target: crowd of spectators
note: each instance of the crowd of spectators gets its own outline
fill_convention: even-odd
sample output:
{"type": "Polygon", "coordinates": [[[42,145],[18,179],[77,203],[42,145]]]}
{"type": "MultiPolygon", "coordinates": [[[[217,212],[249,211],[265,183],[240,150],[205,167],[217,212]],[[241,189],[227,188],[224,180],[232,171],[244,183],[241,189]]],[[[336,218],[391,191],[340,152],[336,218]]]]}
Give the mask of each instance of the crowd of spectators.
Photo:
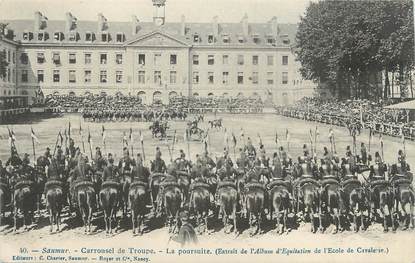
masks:
{"type": "Polygon", "coordinates": [[[310,98],[306,97],[289,106],[280,106],[276,107],[277,114],[307,120],[342,126],[348,126],[352,123],[359,123],[365,128],[371,128],[373,131],[393,136],[402,136],[402,132],[408,138],[415,139],[415,122],[409,120],[409,116],[405,110],[401,110],[385,109],[384,107],[392,103],[389,101],[374,102],[367,100],[340,100],[333,98],[328,99],[316,98],[310,98]]]}

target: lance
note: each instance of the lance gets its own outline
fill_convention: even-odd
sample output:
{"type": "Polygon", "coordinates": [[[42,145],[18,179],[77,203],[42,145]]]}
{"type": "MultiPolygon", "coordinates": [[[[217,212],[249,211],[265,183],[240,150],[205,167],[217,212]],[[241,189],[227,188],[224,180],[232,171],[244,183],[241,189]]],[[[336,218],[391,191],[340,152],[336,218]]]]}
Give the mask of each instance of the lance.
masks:
{"type": "Polygon", "coordinates": [[[186,140],[187,144],[187,152],[189,160],[190,160],[190,145],[188,136],[188,132],[186,129],[184,139],[186,140]]]}
{"type": "Polygon", "coordinates": [[[88,128],[88,140],[90,152],[91,162],[93,159],[92,146],[91,141],[92,139],[90,133],[89,126],[88,128]]]}
{"type": "Polygon", "coordinates": [[[58,143],[60,131],[59,132],[57,136],[54,148],[53,156],[55,156],[56,148],[58,143]]]}
{"type": "Polygon", "coordinates": [[[36,163],[36,157],[35,144],[33,136],[32,139],[31,137],[32,141],[33,155],[34,163],[36,163]]]}
{"type": "Polygon", "coordinates": [[[174,149],[176,138],[176,130],[174,130],[174,133],[172,146],[172,150],[174,153],[174,149]]]}
{"type": "Polygon", "coordinates": [[[140,130],[139,134],[140,133],[141,148],[142,148],[143,159],[144,163],[146,159],[145,154],[144,145],[144,141],[141,130],[140,130]]]}
{"type": "Polygon", "coordinates": [[[370,127],[369,130],[369,136],[368,149],[370,155],[371,152],[371,145],[372,131],[372,127],[370,127]]]}

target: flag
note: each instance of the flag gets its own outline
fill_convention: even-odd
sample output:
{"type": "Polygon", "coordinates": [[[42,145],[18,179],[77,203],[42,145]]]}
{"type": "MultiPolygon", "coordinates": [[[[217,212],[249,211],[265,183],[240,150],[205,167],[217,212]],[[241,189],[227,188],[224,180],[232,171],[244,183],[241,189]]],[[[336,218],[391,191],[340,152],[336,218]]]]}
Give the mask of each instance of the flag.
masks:
{"type": "Polygon", "coordinates": [[[318,127],[316,124],[315,134],[315,138],[316,138],[320,135],[319,132],[318,127]]]}
{"type": "Polygon", "coordinates": [[[124,143],[127,147],[128,146],[128,142],[127,137],[125,131],[123,133],[123,141],[122,139],[123,145],[124,143]]]}
{"type": "Polygon", "coordinates": [[[276,130],[275,138],[275,142],[278,146],[279,141],[278,137],[278,133],[276,130]]]}
{"type": "Polygon", "coordinates": [[[68,137],[67,133],[67,129],[65,127],[64,133],[65,139],[65,143],[67,143],[68,137]]]}
{"type": "Polygon", "coordinates": [[[184,141],[188,141],[188,136],[187,129],[184,130],[184,136],[183,134],[184,141]]]}
{"type": "MultiPolygon", "coordinates": [[[[88,140],[87,140],[90,145],[90,149],[93,149],[93,143],[91,135],[89,129],[88,130],[88,140]]],[[[92,151],[91,154],[92,156],[92,151]]]]}
{"type": "Polygon", "coordinates": [[[104,125],[102,125],[102,133],[101,131],[102,141],[104,145],[105,143],[106,137],[106,133],[104,125]]]}
{"type": "Polygon", "coordinates": [[[383,146],[383,138],[382,133],[379,133],[379,141],[383,146]]]}
{"type": "Polygon", "coordinates": [[[309,137],[311,145],[313,144],[313,134],[311,128],[309,131],[309,137]]]}
{"type": "Polygon", "coordinates": [[[241,138],[245,137],[244,136],[244,132],[243,128],[241,128],[240,135],[241,138]]]}
{"type": "Polygon", "coordinates": [[[15,141],[15,139],[16,139],[13,131],[8,128],[6,129],[8,129],[9,137],[9,143],[11,147],[15,141]]]}
{"type": "Polygon", "coordinates": [[[34,130],[33,129],[32,127],[31,129],[31,136],[34,141],[39,144],[40,143],[36,135],[35,134],[34,130]]]}
{"type": "Polygon", "coordinates": [[[232,133],[232,137],[233,147],[235,148],[237,144],[237,140],[233,132],[232,133]]]}
{"type": "Polygon", "coordinates": [[[401,140],[402,144],[405,144],[405,137],[402,127],[400,129],[401,136],[401,140]]]}
{"type": "Polygon", "coordinates": [[[229,138],[228,133],[225,127],[224,141],[224,144],[227,148],[228,146],[229,138]]]}
{"type": "Polygon", "coordinates": [[[133,138],[133,133],[132,128],[130,128],[129,139],[131,144],[133,144],[134,139],[133,138]]]}
{"type": "Polygon", "coordinates": [[[69,120],[68,131],[68,135],[70,139],[71,136],[71,123],[69,120]]]}
{"type": "Polygon", "coordinates": [[[63,142],[63,137],[61,133],[61,131],[59,131],[58,136],[60,140],[60,143],[62,146],[63,142]]]}
{"type": "Polygon", "coordinates": [[[142,133],[140,130],[140,140],[143,145],[144,139],[144,138],[142,133]]]}
{"type": "Polygon", "coordinates": [[[260,134],[258,133],[257,135],[259,139],[259,145],[262,145],[262,140],[260,134]]]}
{"type": "Polygon", "coordinates": [[[334,136],[334,132],[332,128],[330,128],[329,131],[329,136],[328,136],[330,140],[332,140],[334,136]]]}
{"type": "Polygon", "coordinates": [[[290,140],[290,134],[287,128],[286,131],[286,141],[289,142],[290,140]]]}

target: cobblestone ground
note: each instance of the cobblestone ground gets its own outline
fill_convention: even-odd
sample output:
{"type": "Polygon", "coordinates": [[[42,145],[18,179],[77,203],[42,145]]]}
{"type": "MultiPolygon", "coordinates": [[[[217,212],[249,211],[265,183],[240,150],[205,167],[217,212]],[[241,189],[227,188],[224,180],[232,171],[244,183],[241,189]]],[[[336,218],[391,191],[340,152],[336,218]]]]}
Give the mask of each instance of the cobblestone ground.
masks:
{"type": "MultiPolygon", "coordinates": [[[[212,247],[261,248],[274,249],[287,247],[292,248],[350,248],[383,248],[388,253],[342,253],[338,261],[351,261],[349,260],[372,262],[412,262],[415,258],[414,246],[415,238],[413,230],[384,233],[380,224],[370,225],[367,231],[357,233],[346,231],[332,236],[330,227],[323,233],[311,234],[309,223],[302,223],[288,234],[278,235],[271,223],[265,220],[265,234],[250,237],[246,222],[240,221],[240,232],[237,236],[224,234],[221,224],[212,220],[213,234],[199,236],[199,247],[212,247]],[[370,254],[371,258],[364,258],[370,254]]],[[[39,244],[39,249],[44,246],[66,247],[76,249],[83,247],[104,247],[123,246],[160,248],[163,252],[166,247],[174,247],[174,243],[169,243],[169,235],[166,228],[162,228],[162,223],[149,217],[146,221],[146,229],[143,236],[132,236],[129,220],[121,221],[121,229],[110,237],[105,234],[101,213],[96,213],[93,223],[93,233],[85,236],[82,226],[69,217],[66,209],[63,214],[62,230],[58,233],[49,234],[47,213],[42,211],[38,223],[30,225],[30,232],[19,228],[16,235],[12,232],[9,219],[5,220],[4,225],[0,227],[1,254],[7,249],[13,249],[26,245],[33,248],[33,244],[39,244]]],[[[321,157],[323,145],[330,147],[328,136],[330,126],[272,115],[218,115],[217,118],[221,117],[228,131],[231,154],[233,154],[231,135],[233,131],[238,141],[237,148],[243,145],[240,135],[240,128],[244,129],[245,139],[249,136],[256,145],[260,136],[270,157],[276,148],[275,135],[277,131],[281,145],[287,148],[285,137],[286,129],[290,132],[289,154],[294,157],[301,154],[302,143],[309,143],[309,130],[315,131],[317,125],[320,134],[317,141],[318,153],[321,157]]],[[[86,151],[89,155],[89,146],[86,139],[89,129],[93,140],[93,147],[102,146],[101,133],[102,123],[85,123],[76,115],[66,115],[59,118],[36,120],[30,123],[10,125],[16,134],[18,153],[28,152],[33,157],[30,129],[32,126],[41,143],[36,145],[36,155],[42,154],[48,145],[53,150],[58,131],[64,131],[70,120],[72,127],[72,133],[77,145],[81,145],[79,131],[80,122],[84,131],[84,140],[86,151]]],[[[149,127],[150,123],[138,123],[122,122],[120,123],[104,123],[107,134],[105,151],[121,156],[123,131],[128,135],[130,126],[133,130],[134,140],[134,153],[142,152],[138,134],[140,129],[144,136],[144,147],[147,165],[153,157],[156,146],[160,146],[165,160],[169,160],[168,145],[173,148],[172,139],[176,130],[176,140],[172,156],[177,157],[179,148],[187,152],[187,144],[182,140],[186,122],[169,122],[168,142],[151,138],[149,127]]],[[[209,146],[212,157],[221,155],[225,143],[223,130],[209,130],[209,146]]],[[[402,146],[400,139],[384,136],[384,154],[386,162],[391,163],[396,162],[396,153],[402,146]]],[[[352,140],[345,128],[333,127],[338,153],[343,154],[347,145],[351,145],[352,140]]],[[[0,159],[4,161],[8,158],[9,152],[7,126],[3,125],[0,128],[0,159]]],[[[415,167],[414,143],[406,142],[406,149],[410,166],[415,167]]],[[[336,254],[327,253],[319,255],[310,255],[307,259],[311,261],[332,260],[336,254]]],[[[192,158],[202,150],[202,143],[195,141],[190,141],[190,151],[192,158]]],[[[371,152],[380,151],[380,144],[377,135],[371,142],[371,152]]],[[[363,132],[357,139],[358,146],[362,142],[368,143],[368,132],[363,132]]],[[[297,255],[289,257],[278,255],[280,260],[304,261],[297,255]]],[[[207,129],[207,121],[213,119],[214,115],[206,115],[202,128],[207,129]]],[[[273,255],[262,255],[259,259],[266,261],[277,258],[273,255]]],[[[248,261],[247,257],[240,255],[232,259],[244,262],[248,261]]],[[[154,258],[167,260],[165,253],[160,253],[154,258]]],[[[191,257],[181,257],[182,261],[191,262],[191,257]]]]}

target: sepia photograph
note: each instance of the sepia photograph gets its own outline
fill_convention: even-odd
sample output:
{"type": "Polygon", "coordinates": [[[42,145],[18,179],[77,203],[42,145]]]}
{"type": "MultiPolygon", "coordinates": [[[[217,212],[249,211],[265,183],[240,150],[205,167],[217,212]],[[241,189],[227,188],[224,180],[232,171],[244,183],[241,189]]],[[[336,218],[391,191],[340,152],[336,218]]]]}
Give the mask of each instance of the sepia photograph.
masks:
{"type": "Polygon", "coordinates": [[[415,194],[412,169],[415,165],[415,51],[414,0],[0,0],[0,262],[92,262],[358,262],[415,263],[415,194]]]}

